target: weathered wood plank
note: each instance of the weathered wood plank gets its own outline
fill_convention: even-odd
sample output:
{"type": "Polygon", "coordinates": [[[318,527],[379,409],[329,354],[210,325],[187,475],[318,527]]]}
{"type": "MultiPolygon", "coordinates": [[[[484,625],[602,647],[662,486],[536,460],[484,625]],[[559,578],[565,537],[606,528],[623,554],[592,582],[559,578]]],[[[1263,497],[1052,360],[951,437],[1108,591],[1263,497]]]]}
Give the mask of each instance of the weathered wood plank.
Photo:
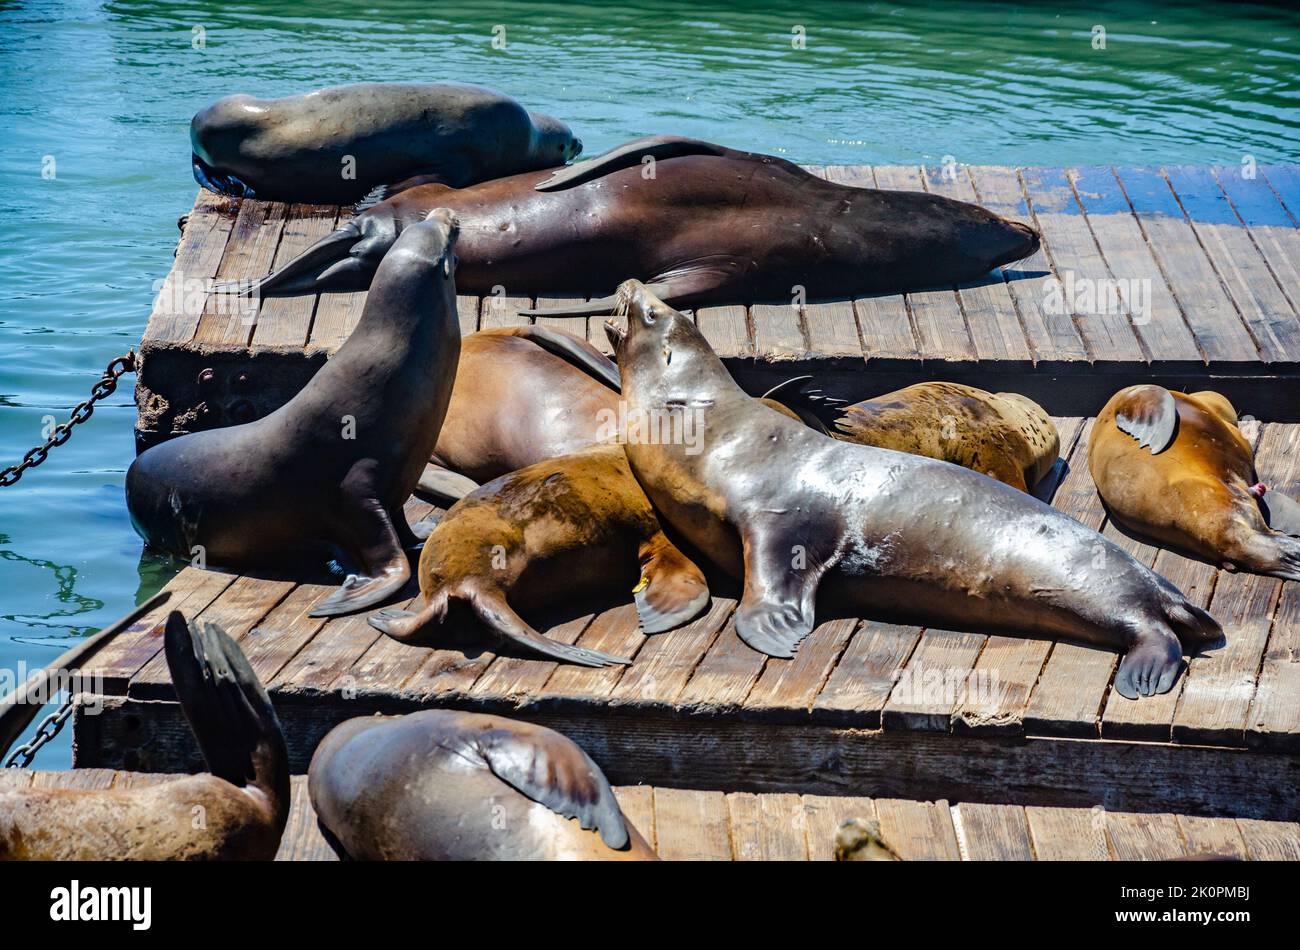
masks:
{"type": "Polygon", "coordinates": [[[1259,676],[1258,686],[1250,708],[1245,739],[1248,745],[1293,751],[1300,750],[1300,587],[1294,584],[1284,584],[1259,676]]]}
{"type": "Polygon", "coordinates": [[[870,798],[854,796],[837,796],[803,795],[802,800],[804,808],[808,858],[813,861],[828,861],[834,859],[834,846],[836,835],[841,824],[850,819],[875,820],[876,814],[874,802],[870,798]]]}
{"type": "MultiPolygon", "coordinates": [[[[252,345],[257,346],[273,346],[304,347],[309,338],[318,295],[305,295],[268,298],[262,302],[252,334],[252,345]]],[[[338,209],[330,207],[294,204],[290,206],[284,222],[282,235],[275,256],[273,269],[277,270],[328,234],[333,229],[338,217],[338,209]]]]}
{"type": "Polygon", "coordinates": [[[1300,860],[1300,825],[1290,822],[1270,821],[1251,819],[1237,819],[1237,825],[1246,843],[1248,852],[1252,860],[1273,861],[1283,860],[1290,861],[1300,860]]]}
{"type": "Polygon", "coordinates": [[[325,839],[320,830],[309,796],[306,776],[293,776],[291,783],[291,801],[289,817],[275,861],[337,861],[338,857],[325,839]]]}
{"type": "Polygon", "coordinates": [[[212,278],[216,275],[230,234],[236,219],[236,203],[231,199],[200,189],[178,244],[174,261],[155,300],[144,334],[145,341],[186,343],[192,339],[207,304],[212,278]]]}
{"type": "Polygon", "coordinates": [[[654,797],[655,819],[659,856],[666,860],[731,860],[730,816],[726,795],[721,792],[700,792],[671,788],[656,788],[654,797]]]}
{"type": "Polygon", "coordinates": [[[750,317],[753,328],[756,357],[771,362],[776,362],[807,358],[809,346],[803,331],[802,304],[792,303],[755,303],[750,308],[750,317]]]}
{"type": "Polygon", "coordinates": [[[1213,819],[1196,816],[1177,815],[1177,824],[1185,843],[1186,852],[1190,856],[1209,856],[1230,857],[1246,861],[1250,856],[1245,841],[1236,822],[1228,819],[1213,819]]]}
{"type": "Polygon", "coordinates": [[[1106,816],[1106,827],[1115,858],[1122,861],[1151,860],[1169,860],[1186,856],[1186,851],[1175,816],[1171,814],[1159,814],[1108,812],[1106,816]]]}
{"type": "Polygon", "coordinates": [[[921,636],[921,628],[867,621],[858,629],[813,704],[814,717],[819,721],[853,724],[868,729],[880,728],[882,711],[904,666],[921,636]]]}
{"type": "Polygon", "coordinates": [[[732,618],[725,626],[706,653],[677,699],[678,708],[695,712],[729,713],[739,709],[757,681],[768,658],[744,643],[737,635],[732,618]]]}
{"type": "MultiPolygon", "coordinates": [[[[253,280],[269,274],[282,231],[287,208],[285,204],[245,199],[240,207],[216,274],[217,280],[253,280]]],[[[247,345],[251,337],[261,302],[260,297],[246,299],[230,294],[211,294],[208,299],[193,338],[196,343],[247,345]]]]}
{"type": "Polygon", "coordinates": [[[652,848],[656,847],[656,827],[654,805],[654,789],[646,785],[618,786],[613,789],[621,810],[626,818],[641,834],[652,848]]]}
{"type": "Polygon", "coordinates": [[[960,860],[961,856],[947,801],[919,802],[879,797],[875,802],[882,838],[904,861],[939,860],[960,860]]]}
{"type": "Polygon", "coordinates": [[[888,730],[916,730],[946,732],[950,731],[953,712],[964,699],[970,674],[987,639],[984,635],[944,630],[927,629],[901,672],[882,713],[882,726],[888,730]]]}
{"type": "Polygon", "coordinates": [[[1105,829],[1105,812],[1099,807],[1088,809],[1027,806],[1025,811],[1036,859],[1042,861],[1105,861],[1111,859],[1105,829]]]}
{"type": "Polygon", "coordinates": [[[667,705],[672,704],[732,614],[733,606],[729,600],[721,599],[713,601],[703,615],[682,627],[649,637],[639,653],[635,664],[626,670],[610,694],[612,703],[667,705]]]}
{"type": "Polygon", "coordinates": [[[1024,808],[1018,805],[1002,805],[963,803],[953,807],[954,823],[965,859],[974,861],[995,860],[1029,861],[1034,859],[1029,826],[1024,808]]]}
{"type": "Polygon", "coordinates": [[[752,333],[746,308],[738,305],[704,308],[696,312],[696,324],[710,345],[721,358],[748,358],[754,356],[755,350],[752,333]]]}
{"type": "Polygon", "coordinates": [[[808,860],[805,813],[800,796],[793,794],[772,794],[732,793],[727,796],[734,859],[739,860],[798,861],[808,860]]]}
{"type": "Polygon", "coordinates": [[[743,706],[745,714],[751,716],[777,716],[794,713],[805,716],[860,622],[853,619],[838,619],[820,623],[800,645],[792,659],[770,659],[743,706]]]}

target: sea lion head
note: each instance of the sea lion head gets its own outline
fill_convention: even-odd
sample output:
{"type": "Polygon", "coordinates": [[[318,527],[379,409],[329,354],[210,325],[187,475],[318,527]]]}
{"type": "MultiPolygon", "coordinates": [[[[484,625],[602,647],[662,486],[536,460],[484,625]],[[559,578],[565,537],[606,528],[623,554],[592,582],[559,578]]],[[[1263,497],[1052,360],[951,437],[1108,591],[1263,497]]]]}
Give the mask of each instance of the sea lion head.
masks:
{"type": "Polygon", "coordinates": [[[583,151],[583,143],[572,132],[566,123],[552,116],[535,112],[529,114],[536,132],[535,148],[538,158],[547,160],[545,167],[564,164],[576,158],[583,151]]]}
{"type": "Polygon", "coordinates": [[[690,318],[665,303],[640,281],[627,280],[617,288],[613,319],[606,321],[605,328],[623,376],[625,390],[629,382],[639,386],[656,380],[661,389],[700,394],[710,380],[731,380],[722,364],[690,318]],[[625,319],[626,327],[619,326],[618,317],[625,319]]]}
{"type": "Polygon", "coordinates": [[[268,110],[264,102],[246,94],[236,94],[220,99],[196,113],[191,122],[192,159],[194,176],[200,185],[214,192],[235,197],[254,197],[253,188],[247,183],[256,176],[258,164],[243,157],[242,146],[263,127],[268,110]]]}

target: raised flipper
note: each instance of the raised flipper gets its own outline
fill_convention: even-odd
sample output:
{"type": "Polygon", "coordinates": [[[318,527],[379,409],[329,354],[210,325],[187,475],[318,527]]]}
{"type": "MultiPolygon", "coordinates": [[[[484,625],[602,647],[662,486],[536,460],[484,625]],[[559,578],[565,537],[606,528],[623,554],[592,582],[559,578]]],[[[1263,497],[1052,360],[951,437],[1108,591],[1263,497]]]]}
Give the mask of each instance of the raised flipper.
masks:
{"type": "Polygon", "coordinates": [[[1269,527],[1278,532],[1295,537],[1300,537],[1300,503],[1282,493],[1265,489],[1259,500],[1261,510],[1269,527]]]}
{"type": "Polygon", "coordinates": [[[215,283],[213,288],[216,293],[236,293],[244,297],[270,297],[309,293],[361,291],[368,289],[380,262],[397,237],[392,228],[381,228],[374,223],[374,219],[363,216],[350,221],[315,244],[274,273],[256,281],[231,281],[215,283]]]}
{"type": "Polygon", "coordinates": [[[598,766],[572,741],[551,730],[515,722],[510,729],[491,729],[480,732],[471,740],[482,759],[494,775],[530,799],[567,818],[576,818],[584,830],[597,830],[606,846],[618,850],[628,846],[629,836],[622,813],[611,787],[598,766]]]}
{"type": "Polygon", "coordinates": [[[563,167],[534,187],[539,191],[554,191],[572,187],[625,168],[640,165],[646,155],[658,160],[687,155],[725,155],[728,150],[721,146],[700,140],[668,135],[656,135],[633,140],[590,159],[563,167]]]}
{"type": "Polygon", "coordinates": [[[411,577],[410,565],[399,533],[391,517],[376,497],[373,474],[375,464],[368,459],[355,464],[341,485],[341,503],[336,528],[340,533],[339,546],[356,559],[363,573],[349,576],[337,591],[313,607],[309,614],[314,617],[335,616],[356,612],[376,605],[399,591],[411,577]]]}
{"type": "Polygon", "coordinates": [[[426,465],[417,485],[418,490],[440,502],[451,504],[480,487],[476,482],[460,474],[431,462],[426,465]]]}
{"type": "Polygon", "coordinates": [[[827,426],[834,423],[839,415],[840,408],[846,405],[846,400],[826,396],[822,390],[808,387],[813,378],[810,374],[787,380],[766,392],[760,399],[774,401],[792,411],[808,426],[828,434],[827,426]]]}
{"type": "MultiPolygon", "coordinates": [[[[621,392],[621,378],[616,364],[584,339],[542,326],[531,325],[525,327],[511,328],[514,335],[526,339],[575,366],[616,392],[621,392]]],[[[554,312],[547,309],[546,313],[554,312]]]]}
{"type": "Polygon", "coordinates": [[[1178,416],[1175,400],[1168,390],[1153,384],[1132,386],[1125,392],[1116,407],[1116,425],[1123,432],[1134,438],[1140,446],[1150,448],[1152,455],[1158,454],[1172,443],[1177,428],[1178,416]]]}
{"type": "Polygon", "coordinates": [[[822,576],[838,559],[838,554],[827,558],[818,557],[808,539],[790,532],[773,519],[752,521],[741,528],[744,558],[744,590],[735,616],[737,633],[749,646],[772,657],[791,658],[799,644],[814,629],[816,592],[822,576]]]}
{"type": "Polygon", "coordinates": [[[671,630],[692,620],[700,614],[709,603],[709,591],[703,574],[698,567],[667,539],[664,533],[660,532],[641,544],[640,550],[641,578],[633,592],[634,600],[643,633],[650,634],[671,630]]]}
{"type": "MultiPolygon", "coordinates": [[[[619,301],[617,294],[599,298],[562,307],[541,309],[533,308],[518,311],[521,316],[572,317],[580,317],[610,315],[614,313],[619,301]]],[[[667,282],[654,282],[646,285],[648,289],[666,303],[673,294],[674,288],[667,282]]]]}

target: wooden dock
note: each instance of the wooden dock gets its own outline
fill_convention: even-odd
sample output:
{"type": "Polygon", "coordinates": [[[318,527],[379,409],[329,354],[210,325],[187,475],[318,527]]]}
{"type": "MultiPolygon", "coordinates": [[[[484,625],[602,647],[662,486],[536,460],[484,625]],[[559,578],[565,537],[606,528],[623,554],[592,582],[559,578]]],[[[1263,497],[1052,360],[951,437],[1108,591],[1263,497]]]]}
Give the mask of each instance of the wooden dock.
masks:
{"type": "MultiPolygon", "coordinates": [[[[1216,386],[1246,412],[1271,421],[1300,421],[1300,165],[1265,167],[1248,180],[1237,167],[1079,168],[956,167],[952,172],[922,167],[808,166],[810,171],[849,185],[928,191],[974,202],[1040,228],[1044,239],[1041,252],[971,285],[826,303],[712,307],[696,313],[698,325],[742,384],[757,393],[796,374],[812,373],[831,394],[857,400],[925,379],[943,379],[1026,393],[1057,415],[1094,415],[1117,388],[1150,379],[1172,388],[1216,386]],[[1142,300],[1113,312],[1076,312],[1055,305],[1043,285],[1052,276],[1073,286],[1114,279],[1140,282],[1142,300]]],[[[358,318],[365,293],[276,298],[242,311],[236,298],[208,293],[211,279],[256,279],[282,266],[349,216],[349,209],[224,199],[201,190],[144,335],[138,393],[142,447],[177,432],[248,421],[275,409],[296,392],[344,339],[358,318]]],[[[517,310],[547,300],[461,297],[462,332],[522,322],[517,310]]],[[[598,347],[608,348],[599,319],[556,318],[554,326],[587,335],[598,347]]]]}
{"type": "MultiPolygon", "coordinates": [[[[1300,825],[1293,822],[1116,812],[1102,809],[1029,807],[814,795],[729,793],[637,785],[614,788],[625,814],[665,860],[832,860],[835,831],[845,819],[860,818],[879,821],[882,836],[904,860],[1165,860],[1209,854],[1248,860],[1300,860],[1300,825]]],[[[80,769],[69,772],[0,771],[0,791],[24,787],[105,789],[135,787],[159,782],[175,776],[101,769],[80,769]]],[[[333,861],[337,858],[320,834],[307,792],[305,777],[295,777],[289,822],[276,859],[282,861],[333,861]]]]}
{"type": "MultiPolygon", "coordinates": [[[[218,622],[238,640],[270,692],[285,725],[294,770],[303,772],[319,739],[336,723],[355,716],[445,706],[525,717],[559,729],[584,746],[615,783],[736,791],[863,795],[992,803],[1090,807],[1293,820],[1300,804],[1300,585],[1233,572],[1131,539],[1107,518],[1086,467],[1089,419],[1059,418],[1065,463],[1039,488],[1058,508],[1110,537],[1211,611],[1227,630],[1227,645],[1194,659],[1171,693],[1130,702],[1112,690],[1117,654],[1064,642],[983,635],[838,619],[821,624],[790,660],[767,658],[739,641],[732,622],[735,600],[718,596],[706,614],[682,629],[648,637],[640,633],[631,601],[594,614],[566,617],[545,632],[553,638],[635,658],[631,666],[594,670],[502,654],[475,630],[437,650],[404,645],[382,636],[361,615],[327,620],[306,615],[331,586],[186,568],[170,584],[173,608],[218,622]]],[[[155,625],[162,614],[141,619],[92,661],[104,684],[104,713],[75,718],[76,764],[164,772],[201,767],[196,748],[176,705],[155,625]]],[[[1262,478],[1285,492],[1300,489],[1300,425],[1250,422],[1262,478]]],[[[412,499],[407,513],[420,518],[430,507],[412,499]]],[[[417,596],[412,585],[397,602],[417,596]]]]}

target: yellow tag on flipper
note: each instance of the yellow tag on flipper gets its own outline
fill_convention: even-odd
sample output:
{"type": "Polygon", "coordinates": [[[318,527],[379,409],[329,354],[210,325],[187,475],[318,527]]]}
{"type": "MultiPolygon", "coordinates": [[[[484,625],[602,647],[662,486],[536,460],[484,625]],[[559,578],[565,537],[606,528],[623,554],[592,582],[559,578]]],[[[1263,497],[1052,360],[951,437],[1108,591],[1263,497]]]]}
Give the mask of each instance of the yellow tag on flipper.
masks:
{"type": "Polygon", "coordinates": [[[647,587],[650,581],[648,577],[642,576],[638,583],[631,593],[635,594],[639,593],[647,587]]]}

